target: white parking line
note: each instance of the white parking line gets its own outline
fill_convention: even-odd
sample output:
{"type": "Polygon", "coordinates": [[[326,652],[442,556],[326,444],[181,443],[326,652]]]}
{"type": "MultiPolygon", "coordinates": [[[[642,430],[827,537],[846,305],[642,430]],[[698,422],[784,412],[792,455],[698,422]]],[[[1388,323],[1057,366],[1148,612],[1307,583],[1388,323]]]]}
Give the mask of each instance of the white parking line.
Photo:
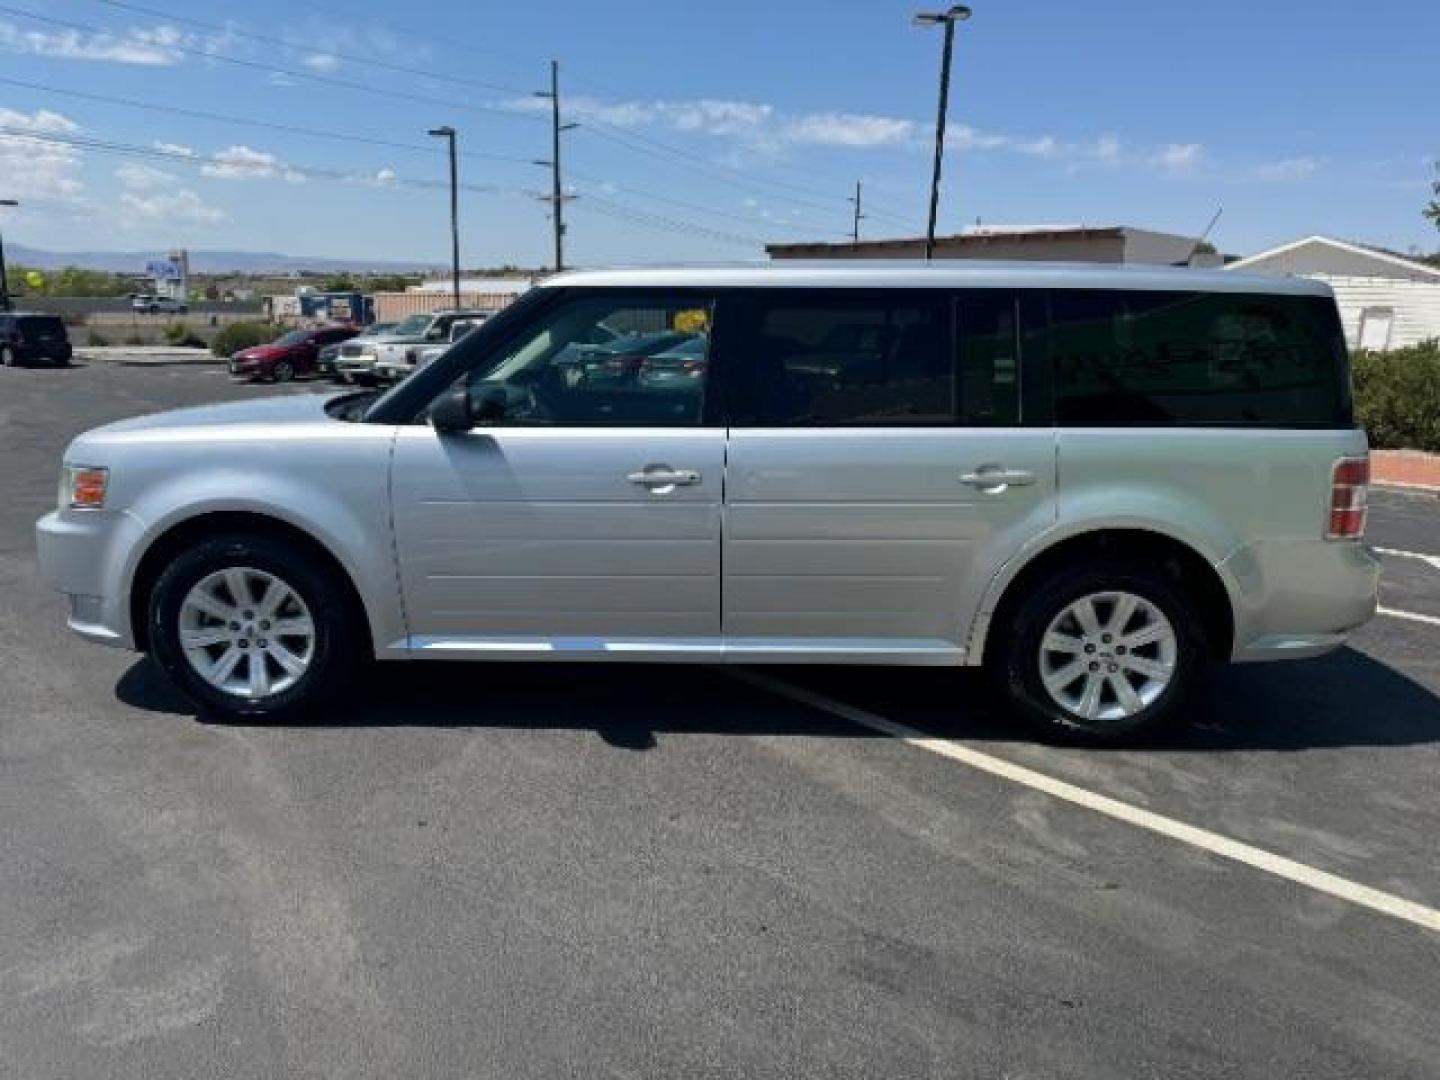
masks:
{"type": "Polygon", "coordinates": [[[725,669],[730,676],[764,690],[894,737],[908,744],[1046,794],[1366,908],[1440,933],[1440,910],[1366,886],[1264,850],[1112,798],[979,751],[955,741],[926,735],[915,729],[773,677],[749,670],[725,669]]]}
{"type": "Polygon", "coordinates": [[[1373,549],[1376,553],[1386,556],[1411,559],[1425,562],[1430,565],[1433,569],[1440,570],[1440,556],[1421,553],[1398,549],[1377,547],[1373,549]]]}
{"type": "Polygon", "coordinates": [[[1440,626],[1440,617],[1384,607],[1377,607],[1377,614],[1384,616],[1431,625],[1440,626]]]}

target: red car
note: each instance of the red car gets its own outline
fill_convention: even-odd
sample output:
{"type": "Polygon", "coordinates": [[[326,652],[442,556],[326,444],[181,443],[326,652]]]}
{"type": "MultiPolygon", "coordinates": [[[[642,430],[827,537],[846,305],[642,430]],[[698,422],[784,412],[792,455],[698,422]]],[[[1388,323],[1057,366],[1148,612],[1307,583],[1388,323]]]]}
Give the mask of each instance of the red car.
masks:
{"type": "Polygon", "coordinates": [[[271,343],[252,347],[235,353],[228,362],[231,375],[252,380],[289,381],[298,375],[314,373],[318,367],[318,357],[321,348],[349,339],[359,333],[358,328],[351,326],[332,326],[315,329],[290,331],[271,343]]]}

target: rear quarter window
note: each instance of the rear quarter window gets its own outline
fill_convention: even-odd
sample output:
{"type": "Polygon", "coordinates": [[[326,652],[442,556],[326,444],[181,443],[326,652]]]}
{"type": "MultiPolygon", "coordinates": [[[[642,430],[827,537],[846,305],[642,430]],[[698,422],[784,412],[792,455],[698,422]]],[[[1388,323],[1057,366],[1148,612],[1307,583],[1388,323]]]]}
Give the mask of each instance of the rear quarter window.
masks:
{"type": "Polygon", "coordinates": [[[1055,417],[1058,423],[1085,426],[1221,425],[1335,427],[1352,425],[1347,354],[1335,304],[1327,298],[1268,294],[1147,291],[1055,290],[1049,293],[1049,317],[1039,336],[1052,373],[1055,417]]]}
{"type": "Polygon", "coordinates": [[[18,332],[25,336],[44,337],[60,340],[66,338],[66,330],[63,322],[59,317],[49,316],[21,316],[16,319],[18,332]]]}

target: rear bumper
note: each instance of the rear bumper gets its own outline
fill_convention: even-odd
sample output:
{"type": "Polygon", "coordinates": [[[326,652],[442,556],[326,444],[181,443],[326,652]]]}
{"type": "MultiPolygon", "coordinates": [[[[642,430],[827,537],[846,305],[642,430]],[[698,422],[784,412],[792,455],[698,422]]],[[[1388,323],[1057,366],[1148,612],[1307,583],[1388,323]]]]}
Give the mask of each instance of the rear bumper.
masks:
{"type": "Polygon", "coordinates": [[[1235,608],[1235,643],[1231,658],[1239,663],[1319,656],[1343,645],[1350,634],[1374,617],[1378,604],[1380,560],[1361,543],[1317,541],[1262,541],[1244,546],[1219,565],[1223,575],[1237,586],[1238,596],[1235,608]]]}
{"type": "Polygon", "coordinates": [[[37,557],[41,578],[51,587],[67,596],[70,608],[67,623],[74,632],[87,640],[123,648],[134,648],[126,591],[121,587],[123,557],[143,531],[138,520],[123,512],[103,511],[53,511],[36,522],[37,557]]]}

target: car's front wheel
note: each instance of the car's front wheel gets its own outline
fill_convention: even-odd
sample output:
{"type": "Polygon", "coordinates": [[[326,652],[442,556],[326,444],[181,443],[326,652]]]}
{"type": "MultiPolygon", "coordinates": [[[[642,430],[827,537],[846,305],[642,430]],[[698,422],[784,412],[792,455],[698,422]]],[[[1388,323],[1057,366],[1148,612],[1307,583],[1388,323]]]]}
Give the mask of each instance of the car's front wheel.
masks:
{"type": "Polygon", "coordinates": [[[995,625],[989,666],[1012,710],[1043,734],[1066,741],[1108,745],[1151,734],[1181,721],[1209,657],[1203,627],[1183,593],[1160,568],[1116,562],[1064,568],[1032,586],[1015,607],[1008,625],[995,625]]]}
{"type": "Polygon", "coordinates": [[[288,361],[282,360],[276,363],[272,370],[272,376],[276,382],[290,382],[295,376],[295,369],[292,363],[288,361]]]}
{"type": "Polygon", "coordinates": [[[266,535],[237,534],[204,539],[172,560],[155,584],[149,606],[149,636],[155,659],[203,713],[226,719],[273,721],[304,719],[335,698],[362,654],[361,614],[336,573],[306,553],[266,535]]]}

